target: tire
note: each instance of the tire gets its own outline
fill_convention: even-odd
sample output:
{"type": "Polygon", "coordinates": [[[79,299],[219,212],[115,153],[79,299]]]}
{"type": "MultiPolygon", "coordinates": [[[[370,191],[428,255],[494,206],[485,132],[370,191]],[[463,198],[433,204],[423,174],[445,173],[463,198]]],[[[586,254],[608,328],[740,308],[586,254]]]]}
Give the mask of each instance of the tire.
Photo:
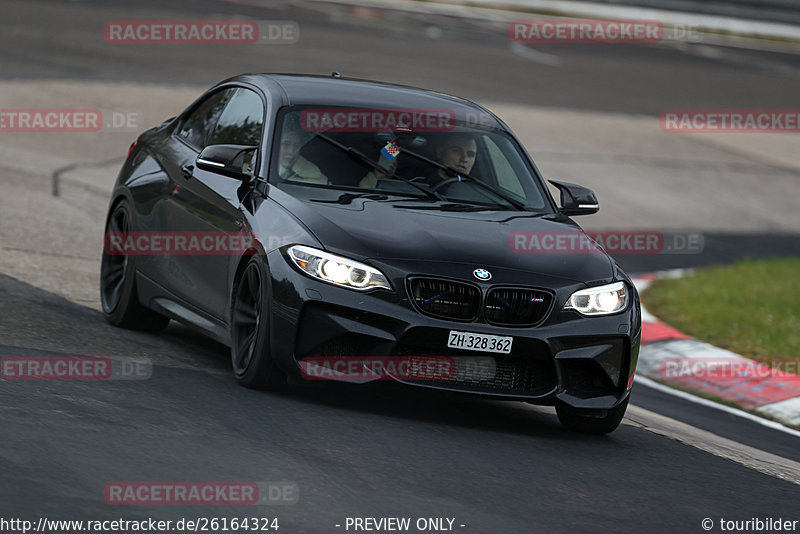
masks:
{"type": "MultiPolygon", "coordinates": [[[[140,304],[136,287],[134,256],[119,254],[109,254],[104,245],[101,263],[100,290],[102,310],[105,318],[110,324],[124,328],[155,332],[164,329],[169,322],[169,318],[148,309],[140,304]]],[[[123,200],[115,205],[110,214],[106,226],[106,236],[109,232],[122,233],[129,232],[133,230],[131,214],[127,201],[123,200]]]]}
{"type": "Polygon", "coordinates": [[[630,394],[624,401],[617,406],[609,410],[597,410],[597,415],[589,413],[589,410],[582,410],[578,412],[564,405],[557,405],[556,410],[559,420],[563,426],[571,430],[587,434],[601,435],[611,433],[618,427],[622,420],[628,407],[630,394]]]}
{"type": "Polygon", "coordinates": [[[243,270],[235,285],[232,298],[231,329],[231,358],[234,375],[242,386],[250,388],[275,391],[283,388],[286,384],[286,374],[275,364],[270,351],[270,320],[269,305],[271,297],[266,266],[258,255],[253,255],[243,270]]]}

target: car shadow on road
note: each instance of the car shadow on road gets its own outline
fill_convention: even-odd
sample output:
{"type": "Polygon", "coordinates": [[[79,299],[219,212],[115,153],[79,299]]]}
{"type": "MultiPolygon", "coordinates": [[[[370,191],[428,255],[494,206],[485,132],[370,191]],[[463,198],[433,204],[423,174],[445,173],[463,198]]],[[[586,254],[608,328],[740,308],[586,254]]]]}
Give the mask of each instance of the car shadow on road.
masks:
{"type": "MultiPolygon", "coordinates": [[[[292,378],[279,392],[252,392],[264,397],[265,402],[282,404],[281,409],[290,409],[294,405],[318,406],[327,410],[345,411],[433,424],[455,426],[496,432],[556,439],[605,440],[614,438],[583,435],[564,429],[558,421],[553,407],[535,406],[517,400],[501,400],[474,395],[412,386],[386,381],[363,384],[354,384],[330,381],[307,380],[292,378]]],[[[162,335],[165,340],[181,345],[184,350],[192,353],[199,367],[230,371],[230,354],[227,346],[208,339],[191,328],[173,321],[162,335]]],[[[229,382],[235,385],[235,379],[231,372],[229,382]]]]}
{"type": "Polygon", "coordinates": [[[558,439],[567,439],[571,438],[604,440],[604,437],[588,436],[566,430],[559,424],[553,407],[535,406],[520,401],[491,399],[476,395],[436,390],[386,382],[368,384],[323,383],[311,385],[292,383],[282,394],[289,396],[296,402],[312,405],[321,405],[338,410],[355,412],[440,425],[453,426],[495,432],[558,439]]]}

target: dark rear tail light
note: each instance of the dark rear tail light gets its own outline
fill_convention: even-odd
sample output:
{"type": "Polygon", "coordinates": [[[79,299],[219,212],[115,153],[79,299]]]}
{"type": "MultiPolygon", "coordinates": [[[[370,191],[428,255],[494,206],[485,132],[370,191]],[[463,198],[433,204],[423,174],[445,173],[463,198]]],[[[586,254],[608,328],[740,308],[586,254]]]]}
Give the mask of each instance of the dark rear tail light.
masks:
{"type": "Polygon", "coordinates": [[[135,147],[137,143],[137,141],[134,141],[130,146],[127,153],[126,159],[129,158],[135,147]]]}

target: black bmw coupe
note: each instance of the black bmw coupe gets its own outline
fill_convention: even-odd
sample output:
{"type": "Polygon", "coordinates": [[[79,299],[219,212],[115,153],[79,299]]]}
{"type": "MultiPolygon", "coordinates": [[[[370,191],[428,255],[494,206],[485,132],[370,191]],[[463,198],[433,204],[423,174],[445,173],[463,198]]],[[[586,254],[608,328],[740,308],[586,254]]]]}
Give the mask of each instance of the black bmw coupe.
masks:
{"type": "Polygon", "coordinates": [[[573,184],[552,182],[560,191],[560,205],[555,202],[534,162],[508,127],[487,109],[463,99],[409,87],[334,77],[252,74],[236,76],[211,88],[180,115],[138,136],[115,183],[108,213],[101,276],[101,303],[108,322],[122,327],[159,330],[174,318],[230,346],[234,376],[246,387],[278,388],[290,378],[368,382],[379,380],[555,406],[560,421],[569,428],[592,433],[609,433],[619,425],[627,407],[639,350],[641,323],[638,295],[627,274],[569,218],[598,211],[597,199],[590,190],[573,184]]]}

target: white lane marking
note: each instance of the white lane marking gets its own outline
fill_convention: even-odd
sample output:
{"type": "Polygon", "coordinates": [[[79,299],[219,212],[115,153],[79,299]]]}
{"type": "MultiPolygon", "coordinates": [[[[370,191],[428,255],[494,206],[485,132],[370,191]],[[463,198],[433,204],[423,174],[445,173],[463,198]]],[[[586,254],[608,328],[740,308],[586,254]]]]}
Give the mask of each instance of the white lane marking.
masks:
{"type": "MultiPolygon", "coordinates": [[[[676,268],[665,270],[657,271],[653,273],[657,279],[678,279],[687,276],[691,276],[694,272],[694,268],[676,268]]],[[[650,286],[653,281],[649,278],[642,278],[641,275],[631,277],[633,283],[639,293],[645,290],[650,286]]]]}
{"type": "Polygon", "coordinates": [[[442,29],[438,27],[434,26],[428,26],[425,30],[425,35],[429,38],[435,40],[441,39],[444,33],[442,29]]]}
{"type": "Polygon", "coordinates": [[[630,406],[626,415],[628,425],[640,427],[645,430],[680,442],[770,476],[800,485],[800,463],[737,442],[687,424],[636,406],[630,406]]]}
{"type": "MultiPolygon", "coordinates": [[[[643,323],[658,323],[661,321],[649,312],[646,308],[643,303],[640,303],[641,309],[641,319],[643,323]]],[[[639,278],[633,278],[632,281],[638,293],[640,294],[646,290],[651,284],[650,280],[639,278]]]]}
{"type": "Polygon", "coordinates": [[[795,425],[800,426],[800,397],[793,398],[759,407],[757,411],[783,420],[795,425]]]}
{"type": "Polygon", "coordinates": [[[738,50],[732,51],[728,50],[728,45],[722,43],[718,45],[714,44],[699,44],[680,46],[678,48],[681,52],[691,55],[702,57],[721,62],[749,67],[755,67],[764,70],[768,70],[796,77],[800,71],[791,64],[783,62],[771,60],[766,60],[761,57],[752,57],[739,54],[738,50]]]}
{"type": "Polygon", "coordinates": [[[751,363],[756,366],[756,361],[744,357],[732,352],[695,339],[671,339],[645,344],[640,347],[638,370],[645,374],[655,377],[662,377],[671,378],[682,372],[691,372],[692,362],[700,362],[699,365],[715,362],[722,364],[726,362],[751,363]],[[683,361],[689,365],[688,369],[681,368],[677,370],[675,366],[683,365],[683,361]],[[665,376],[666,372],[671,374],[665,376]]]}
{"type": "Polygon", "coordinates": [[[690,268],[676,268],[674,269],[659,271],[656,272],[659,279],[677,279],[692,275],[694,273],[694,269],[690,268]]]}
{"type": "Polygon", "coordinates": [[[638,278],[633,277],[632,281],[638,292],[641,293],[647,289],[651,285],[651,281],[646,279],[638,278]]]}
{"type": "Polygon", "coordinates": [[[709,46],[718,46],[728,48],[751,50],[796,55],[800,54],[800,50],[789,46],[781,46],[779,42],[766,40],[757,38],[750,38],[738,36],[727,37],[712,33],[706,32],[700,32],[700,40],[692,40],[681,42],[676,40],[675,43],[680,45],[703,44],[709,46]]]}
{"type": "Polygon", "coordinates": [[[745,411],[722,404],[675,389],[641,375],[637,375],[635,382],[654,389],[658,391],[672,395],[694,403],[719,410],[751,421],[771,429],[780,431],[796,437],[800,438],[800,431],[785,426],[777,422],[765,419],[745,411]]]}
{"type": "Polygon", "coordinates": [[[515,54],[526,59],[542,64],[550,66],[559,66],[563,61],[557,56],[535,50],[518,42],[512,42],[509,46],[510,51],[515,54]]]}

